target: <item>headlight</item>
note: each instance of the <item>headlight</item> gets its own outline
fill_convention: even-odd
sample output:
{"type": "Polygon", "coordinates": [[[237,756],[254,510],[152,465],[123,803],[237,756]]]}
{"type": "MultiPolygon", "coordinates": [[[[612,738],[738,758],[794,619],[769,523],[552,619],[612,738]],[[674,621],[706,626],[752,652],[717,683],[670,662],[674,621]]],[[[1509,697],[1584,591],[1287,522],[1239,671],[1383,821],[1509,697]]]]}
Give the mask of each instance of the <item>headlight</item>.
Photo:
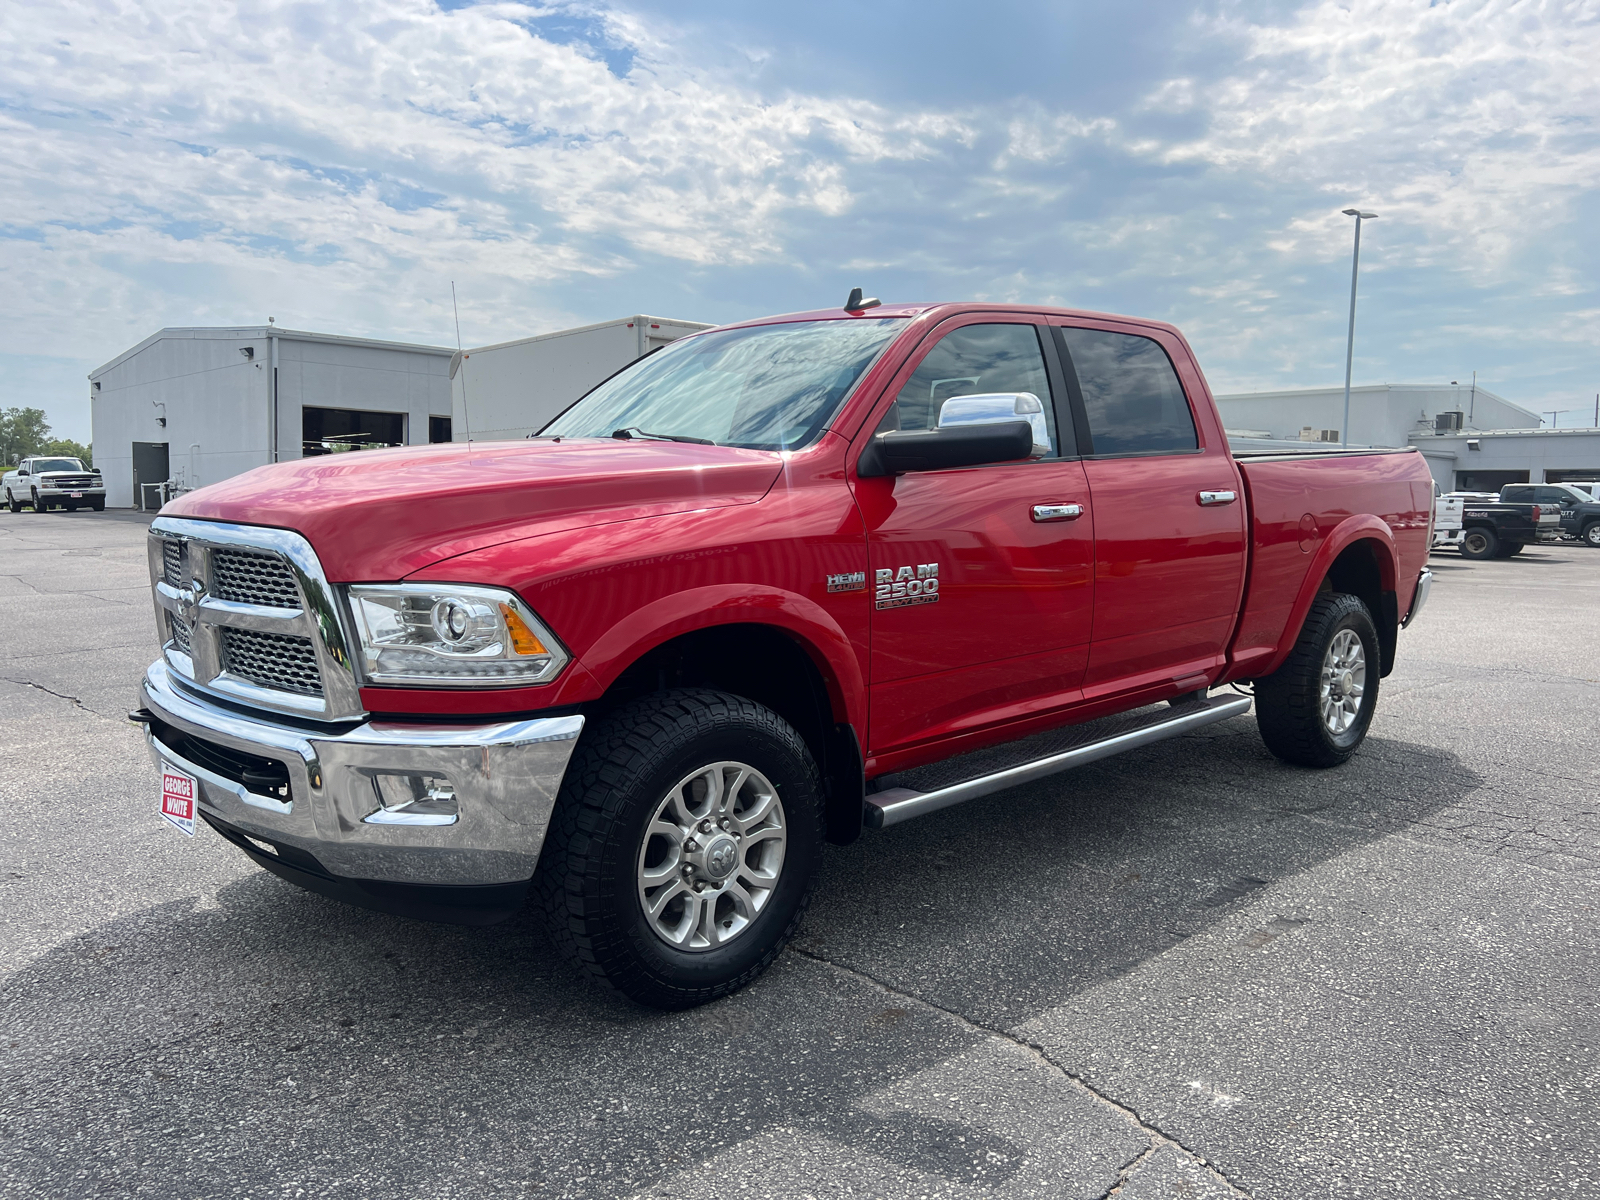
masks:
{"type": "Polygon", "coordinates": [[[351,585],[348,594],[361,639],[366,679],[374,683],[449,686],[503,686],[541,684],[554,678],[569,660],[569,654],[514,593],[502,589],[446,584],[351,585]]]}

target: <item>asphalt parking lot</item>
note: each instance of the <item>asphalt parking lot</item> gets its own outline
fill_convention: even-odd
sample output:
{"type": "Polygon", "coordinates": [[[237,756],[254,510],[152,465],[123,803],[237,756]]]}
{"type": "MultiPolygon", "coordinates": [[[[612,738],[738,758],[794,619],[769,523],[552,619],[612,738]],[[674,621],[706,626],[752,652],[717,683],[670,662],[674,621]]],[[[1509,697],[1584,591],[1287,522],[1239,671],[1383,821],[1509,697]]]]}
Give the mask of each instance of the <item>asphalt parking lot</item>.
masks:
{"type": "Polygon", "coordinates": [[[0,831],[0,1047],[0,1183],[10,1195],[212,1197],[1093,1197],[1600,1196],[1600,885],[1600,553],[1570,545],[1477,564],[1438,554],[1431,606],[1403,641],[1364,752],[1332,773],[1287,768],[1267,755],[1248,717],[834,848],[802,938],[757,985],[716,1005],[677,1015],[642,1010],[595,992],[554,955],[532,918],[482,930],[427,925],[348,908],[262,873],[208,829],[188,840],[157,819],[154,772],[127,712],[156,647],[140,520],[131,513],[27,514],[0,514],[0,599],[7,615],[0,671],[0,758],[6,782],[0,831]]]}

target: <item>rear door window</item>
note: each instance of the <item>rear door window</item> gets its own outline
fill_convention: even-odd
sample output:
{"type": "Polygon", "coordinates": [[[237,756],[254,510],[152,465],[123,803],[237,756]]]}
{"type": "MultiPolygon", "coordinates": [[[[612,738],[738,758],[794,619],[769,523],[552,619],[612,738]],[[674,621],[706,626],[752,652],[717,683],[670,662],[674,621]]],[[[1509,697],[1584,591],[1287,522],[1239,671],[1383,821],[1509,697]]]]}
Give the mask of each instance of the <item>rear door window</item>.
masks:
{"type": "Polygon", "coordinates": [[[1069,372],[1075,372],[1095,456],[1185,452],[1198,449],[1197,428],[1174,367],[1163,348],[1151,338],[1092,329],[1057,327],[1065,347],[1069,372]]]}

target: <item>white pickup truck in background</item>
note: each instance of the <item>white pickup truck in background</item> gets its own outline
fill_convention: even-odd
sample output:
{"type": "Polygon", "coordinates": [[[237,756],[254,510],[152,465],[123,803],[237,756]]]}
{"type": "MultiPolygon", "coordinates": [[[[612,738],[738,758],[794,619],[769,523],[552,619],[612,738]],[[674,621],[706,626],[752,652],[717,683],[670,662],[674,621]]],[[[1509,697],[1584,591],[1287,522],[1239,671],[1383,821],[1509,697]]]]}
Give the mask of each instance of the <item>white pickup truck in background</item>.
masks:
{"type": "Polygon", "coordinates": [[[1463,513],[1465,498],[1460,494],[1443,494],[1435,481],[1435,516],[1432,543],[1433,550],[1443,546],[1458,548],[1464,534],[1463,513]]]}
{"type": "Polygon", "coordinates": [[[70,511],[85,507],[98,511],[104,511],[106,492],[102,477],[98,469],[88,468],[76,457],[38,456],[23,459],[15,470],[6,472],[0,482],[7,507],[15,514],[28,505],[35,513],[48,511],[51,507],[62,507],[70,511]]]}

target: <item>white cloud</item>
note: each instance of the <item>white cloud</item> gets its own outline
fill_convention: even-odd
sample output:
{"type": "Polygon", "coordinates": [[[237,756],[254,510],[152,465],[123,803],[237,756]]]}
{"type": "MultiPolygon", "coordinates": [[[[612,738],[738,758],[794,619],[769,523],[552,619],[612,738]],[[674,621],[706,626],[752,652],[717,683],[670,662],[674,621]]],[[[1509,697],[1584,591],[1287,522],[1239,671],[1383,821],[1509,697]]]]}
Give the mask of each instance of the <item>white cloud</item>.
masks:
{"type": "MultiPolygon", "coordinates": [[[[781,307],[844,273],[886,298],[991,297],[1119,309],[1176,321],[1190,333],[1224,390],[1342,377],[1349,222],[1337,210],[1357,201],[1384,214],[1364,239],[1363,304],[1389,304],[1393,332],[1361,326],[1356,370],[1395,380],[1489,364],[1452,357],[1474,322],[1511,362],[1547,354],[1575,363],[1595,302],[1593,237],[1581,215],[1600,187],[1600,0],[1313,1],[1281,18],[1250,19],[1230,0],[1189,20],[1168,68],[1124,46],[1121,62],[1146,71],[1131,103],[1043,100],[970,101],[961,81],[1005,70],[1004,62],[968,62],[958,38],[917,66],[951,84],[939,107],[824,95],[799,85],[766,95],[748,64],[766,52],[715,44],[666,20],[578,4],[491,3],[444,13],[429,0],[234,0],[42,0],[0,8],[0,304],[10,352],[105,359],[162,324],[261,320],[388,337],[450,340],[449,280],[462,280],[463,332],[480,342],[599,317],[572,294],[613,280],[690,298],[690,317],[781,307]]],[[[956,30],[965,10],[929,14],[956,30]]]]}
{"type": "MultiPolygon", "coordinates": [[[[7,221],[36,239],[39,253],[11,256],[12,296],[73,274],[78,292],[69,306],[83,312],[122,287],[118,265],[190,263],[327,290],[345,296],[439,292],[452,275],[474,276],[479,306],[573,273],[603,274],[627,269],[630,252],[664,255],[698,266],[746,263],[782,253],[782,219],[792,211],[843,214],[854,200],[845,176],[851,165],[915,157],[964,132],[957,120],[802,97],[767,102],[683,65],[625,16],[606,16],[603,37],[634,51],[633,67],[621,78],[584,43],[562,44],[539,35],[540,21],[564,10],[499,3],[444,13],[428,0],[354,0],[318,7],[277,0],[58,3],[5,7],[0,18],[0,72],[8,110],[0,118],[0,188],[9,198],[7,221]]],[[[55,339],[60,325],[13,312],[23,339],[55,339]]],[[[401,325],[438,325],[422,304],[401,325]]]]}
{"type": "Polygon", "coordinates": [[[1160,157],[1170,163],[1192,162],[1315,187],[1331,198],[1327,210],[1297,215],[1278,233],[1273,246],[1291,257],[1319,253],[1344,204],[1358,202],[1422,232],[1410,249],[1416,263],[1471,263],[1483,279],[1497,273],[1515,252],[1570,217],[1574,200],[1600,185],[1600,75],[1600,5],[1593,0],[1458,0],[1430,5],[1379,0],[1318,0],[1281,25],[1252,24],[1226,17],[1210,23],[1210,30],[1240,39],[1247,51],[1233,71],[1207,89],[1169,84],[1155,91],[1152,104],[1192,95],[1210,119],[1203,135],[1163,146],[1160,157]]]}

